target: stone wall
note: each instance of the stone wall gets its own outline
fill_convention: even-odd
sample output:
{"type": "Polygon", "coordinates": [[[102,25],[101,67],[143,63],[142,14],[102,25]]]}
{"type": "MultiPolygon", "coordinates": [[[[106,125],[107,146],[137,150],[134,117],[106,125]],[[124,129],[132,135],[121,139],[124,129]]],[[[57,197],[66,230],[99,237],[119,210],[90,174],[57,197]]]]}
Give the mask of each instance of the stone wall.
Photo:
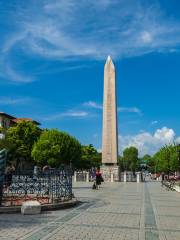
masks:
{"type": "Polygon", "coordinates": [[[119,167],[116,165],[109,166],[107,165],[102,165],[100,170],[103,178],[105,182],[112,182],[119,181],[120,177],[119,176],[120,172],[119,174],[119,167]]]}

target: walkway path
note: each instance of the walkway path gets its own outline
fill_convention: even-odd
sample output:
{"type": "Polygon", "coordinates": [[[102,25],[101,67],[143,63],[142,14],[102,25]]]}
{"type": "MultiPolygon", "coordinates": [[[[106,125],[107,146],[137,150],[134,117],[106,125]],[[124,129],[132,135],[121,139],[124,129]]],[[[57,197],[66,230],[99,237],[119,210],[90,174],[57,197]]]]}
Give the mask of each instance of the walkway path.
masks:
{"type": "Polygon", "coordinates": [[[65,210],[55,211],[33,216],[23,216],[19,214],[4,214],[0,215],[0,240],[12,240],[16,239],[23,240],[56,240],[54,239],[63,240],[121,240],[176,240],[180,239],[180,193],[165,190],[164,188],[161,188],[160,183],[154,182],[147,183],[105,183],[100,190],[92,190],[90,183],[76,183],[74,186],[75,195],[84,203],[75,208],[65,210]]]}

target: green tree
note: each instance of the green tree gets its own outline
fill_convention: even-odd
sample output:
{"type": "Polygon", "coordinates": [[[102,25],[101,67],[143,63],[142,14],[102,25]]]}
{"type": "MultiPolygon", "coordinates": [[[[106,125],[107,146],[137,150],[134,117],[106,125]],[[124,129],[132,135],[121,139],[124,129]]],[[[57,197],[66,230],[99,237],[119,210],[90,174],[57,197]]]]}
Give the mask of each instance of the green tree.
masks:
{"type": "Polygon", "coordinates": [[[128,147],[130,148],[126,148],[123,152],[123,155],[122,162],[124,170],[129,170],[134,172],[135,171],[139,168],[138,153],[138,149],[134,147],[128,147]]]}
{"type": "Polygon", "coordinates": [[[178,163],[177,150],[175,145],[173,144],[169,144],[171,145],[166,145],[159,150],[153,157],[155,164],[155,172],[163,172],[167,173],[174,172],[178,170],[178,163]]]}
{"type": "Polygon", "coordinates": [[[1,138],[3,139],[0,139],[0,150],[6,148],[4,149],[9,149],[10,148],[9,144],[5,138],[1,138]]]}
{"type": "Polygon", "coordinates": [[[126,170],[125,168],[125,164],[123,160],[123,157],[119,155],[118,158],[118,163],[117,164],[119,165],[120,169],[122,172],[126,170]]]}
{"type": "Polygon", "coordinates": [[[147,163],[151,161],[151,156],[149,154],[145,154],[140,160],[142,161],[140,162],[147,163]]]}
{"type": "Polygon", "coordinates": [[[142,170],[143,169],[148,170],[150,172],[154,172],[154,163],[153,159],[149,154],[145,154],[144,156],[139,159],[140,165],[142,170]]]}
{"type": "Polygon", "coordinates": [[[25,162],[25,163],[32,162],[31,153],[34,142],[36,142],[40,135],[41,131],[37,126],[37,125],[31,122],[23,121],[18,123],[14,126],[9,128],[6,133],[6,138],[4,143],[8,146],[9,153],[8,154],[8,160],[14,162],[17,168],[19,167],[20,163],[25,162]]]}
{"type": "Polygon", "coordinates": [[[71,164],[74,168],[81,157],[81,145],[78,140],[68,134],[64,132],[62,132],[56,129],[51,129],[53,130],[45,130],[41,135],[38,141],[34,144],[32,152],[32,156],[34,160],[38,165],[42,166],[47,164],[53,167],[58,167],[62,164],[68,165],[71,164]]]}
{"type": "Polygon", "coordinates": [[[90,145],[86,145],[82,146],[82,156],[77,166],[75,166],[79,169],[90,169],[92,167],[99,167],[101,164],[101,153],[98,153],[97,151],[92,144],[88,144],[90,145]]]}
{"type": "Polygon", "coordinates": [[[96,155],[93,156],[93,158],[92,162],[93,162],[92,166],[98,168],[96,167],[100,167],[102,163],[102,153],[98,152],[97,151],[96,155]]]}

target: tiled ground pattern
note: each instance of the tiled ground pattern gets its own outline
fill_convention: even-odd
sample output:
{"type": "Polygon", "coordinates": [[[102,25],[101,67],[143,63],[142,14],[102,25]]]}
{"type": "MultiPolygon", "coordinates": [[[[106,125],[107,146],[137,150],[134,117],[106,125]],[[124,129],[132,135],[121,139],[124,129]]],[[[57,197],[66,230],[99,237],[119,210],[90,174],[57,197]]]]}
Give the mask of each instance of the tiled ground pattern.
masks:
{"type": "Polygon", "coordinates": [[[161,187],[160,183],[156,182],[147,182],[145,183],[107,183],[103,184],[100,190],[91,190],[91,183],[78,183],[74,184],[74,194],[83,202],[78,207],[69,209],[43,213],[39,215],[29,216],[25,216],[18,214],[0,214],[0,240],[56,240],[115,240],[180,240],[180,193],[169,191],[161,187]]]}

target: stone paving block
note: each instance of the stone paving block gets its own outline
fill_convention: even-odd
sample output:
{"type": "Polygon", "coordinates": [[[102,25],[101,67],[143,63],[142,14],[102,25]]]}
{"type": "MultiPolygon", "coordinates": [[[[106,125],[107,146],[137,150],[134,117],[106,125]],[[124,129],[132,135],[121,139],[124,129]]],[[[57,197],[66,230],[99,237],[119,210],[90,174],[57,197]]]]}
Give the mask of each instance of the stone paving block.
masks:
{"type": "Polygon", "coordinates": [[[37,201],[26,201],[25,203],[24,201],[21,207],[21,213],[25,215],[31,215],[40,214],[41,210],[41,204],[37,201]]]}

